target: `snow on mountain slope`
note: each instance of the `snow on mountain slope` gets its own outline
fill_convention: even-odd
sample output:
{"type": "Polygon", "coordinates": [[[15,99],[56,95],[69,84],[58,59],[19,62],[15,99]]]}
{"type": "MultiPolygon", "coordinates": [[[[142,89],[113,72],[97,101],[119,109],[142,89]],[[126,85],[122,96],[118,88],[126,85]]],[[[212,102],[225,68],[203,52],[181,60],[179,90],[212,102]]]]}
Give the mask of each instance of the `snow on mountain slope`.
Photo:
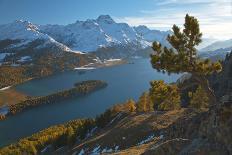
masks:
{"type": "Polygon", "coordinates": [[[140,25],[142,26],[134,27],[134,28],[140,37],[144,39],[149,42],[153,42],[154,40],[158,41],[162,43],[167,43],[166,39],[167,35],[171,33],[171,31],[163,31],[155,30],[151,30],[145,26],[144,25],[140,25]]]}
{"type": "Polygon", "coordinates": [[[77,21],[74,23],[66,25],[36,25],[31,23],[27,21],[18,20],[14,22],[4,25],[0,25],[0,50],[5,53],[11,50],[17,51],[29,47],[35,49],[51,49],[50,51],[61,51],[66,51],[78,53],[85,52],[90,52],[103,51],[105,52],[96,52],[100,55],[104,55],[108,58],[113,58],[112,56],[113,54],[115,58],[119,58],[123,55],[125,57],[133,55],[136,55],[136,51],[142,50],[140,49],[145,49],[150,46],[153,41],[158,41],[163,44],[167,45],[166,36],[170,33],[169,31],[165,32],[156,30],[151,30],[144,26],[132,27],[125,23],[117,23],[108,15],[102,15],[95,19],[89,19],[85,21],[77,21]],[[106,54],[104,49],[109,49],[110,53],[106,54]],[[121,53],[118,53],[119,49],[121,53]]]}
{"type": "Polygon", "coordinates": [[[8,24],[0,25],[0,41],[5,40],[18,40],[18,42],[16,42],[10,46],[8,46],[6,50],[20,48],[18,47],[23,48],[28,45],[34,41],[38,40],[42,40],[42,44],[35,47],[36,48],[44,48],[48,47],[55,46],[65,51],[71,51],[68,47],[58,42],[48,35],[41,32],[37,26],[27,21],[17,20],[13,22],[8,24]]]}
{"type": "Polygon", "coordinates": [[[125,23],[117,23],[108,15],[102,15],[95,19],[89,19],[85,21],[76,21],[75,23],[64,26],[65,25],[49,25],[39,26],[41,31],[51,36],[56,40],[66,45],[74,50],[78,50],[86,52],[91,52],[96,50],[102,47],[111,47],[117,45],[123,45],[133,44],[138,45],[142,48],[148,47],[151,43],[151,42],[155,40],[163,42],[163,38],[165,38],[168,32],[155,31],[146,29],[146,35],[141,34],[140,28],[132,27],[125,23]]]}

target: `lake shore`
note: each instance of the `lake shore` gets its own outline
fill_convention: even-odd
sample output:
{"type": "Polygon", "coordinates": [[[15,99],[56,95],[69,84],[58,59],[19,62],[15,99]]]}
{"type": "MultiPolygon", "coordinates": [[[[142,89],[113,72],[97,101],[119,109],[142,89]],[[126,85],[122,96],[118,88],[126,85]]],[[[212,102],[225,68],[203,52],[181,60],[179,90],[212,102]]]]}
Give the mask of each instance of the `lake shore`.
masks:
{"type": "Polygon", "coordinates": [[[18,103],[10,105],[6,105],[0,108],[0,115],[6,117],[10,115],[14,115],[28,109],[39,106],[39,105],[48,104],[52,104],[57,103],[64,100],[70,99],[76,97],[80,97],[84,95],[86,95],[98,90],[106,87],[107,85],[107,83],[103,81],[99,80],[89,80],[87,81],[79,82],[74,85],[74,87],[67,90],[65,90],[55,93],[46,96],[36,97],[32,97],[18,103]]]}

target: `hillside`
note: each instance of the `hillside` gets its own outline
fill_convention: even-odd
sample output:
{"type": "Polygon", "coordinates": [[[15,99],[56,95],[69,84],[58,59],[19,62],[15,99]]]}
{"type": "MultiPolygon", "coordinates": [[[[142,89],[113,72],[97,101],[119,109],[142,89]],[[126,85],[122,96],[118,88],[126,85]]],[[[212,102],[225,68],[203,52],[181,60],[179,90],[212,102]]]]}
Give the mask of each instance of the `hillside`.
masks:
{"type": "Polygon", "coordinates": [[[171,154],[206,154],[225,155],[231,153],[231,142],[232,140],[230,134],[231,128],[230,124],[232,120],[230,116],[232,113],[232,109],[231,105],[222,104],[208,111],[198,111],[191,109],[183,109],[175,111],[165,112],[157,112],[141,114],[133,114],[122,119],[89,138],[80,142],[72,149],[70,154],[113,154],[122,155],[131,154],[138,155],[143,154],[147,155],[152,154],[162,155],[171,154]]]}

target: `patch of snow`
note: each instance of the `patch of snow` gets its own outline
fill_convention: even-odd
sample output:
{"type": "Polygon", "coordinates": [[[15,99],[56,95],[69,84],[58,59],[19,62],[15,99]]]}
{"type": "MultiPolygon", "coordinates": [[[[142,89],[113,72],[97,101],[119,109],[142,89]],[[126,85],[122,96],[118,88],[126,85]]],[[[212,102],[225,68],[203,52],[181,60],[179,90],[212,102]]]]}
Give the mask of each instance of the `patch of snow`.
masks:
{"type": "Polygon", "coordinates": [[[47,149],[48,149],[52,146],[50,145],[47,146],[42,150],[39,152],[43,153],[47,151],[47,149]]]}
{"type": "Polygon", "coordinates": [[[121,61],[123,59],[108,59],[104,60],[104,62],[108,62],[121,61]]]}
{"type": "Polygon", "coordinates": [[[18,61],[18,62],[22,62],[31,61],[33,59],[29,56],[25,56],[21,57],[18,61]]]}
{"type": "Polygon", "coordinates": [[[149,136],[148,137],[137,144],[137,145],[141,145],[146,143],[150,141],[154,138],[154,134],[153,134],[149,136]]]}
{"type": "Polygon", "coordinates": [[[6,86],[8,87],[1,88],[0,91],[3,91],[8,89],[12,87],[10,86],[6,86]]]}
{"type": "Polygon", "coordinates": [[[11,53],[0,53],[0,61],[2,61],[6,56],[10,54],[11,53]]]}
{"type": "Polygon", "coordinates": [[[73,69],[77,70],[92,70],[97,68],[94,67],[77,67],[73,69]]]}
{"type": "Polygon", "coordinates": [[[96,155],[100,154],[100,145],[97,146],[92,150],[91,155],[96,155]]]}
{"type": "Polygon", "coordinates": [[[109,148],[109,150],[107,147],[103,149],[101,153],[109,153],[113,152],[113,149],[109,148]]]}
{"type": "Polygon", "coordinates": [[[10,65],[13,67],[17,67],[21,65],[19,64],[14,64],[16,63],[10,65]]]}
{"type": "Polygon", "coordinates": [[[119,146],[115,146],[115,149],[113,150],[118,151],[119,150],[119,146]]]}
{"type": "Polygon", "coordinates": [[[99,63],[103,63],[102,62],[99,57],[96,57],[96,59],[92,59],[95,61],[99,63]]]}
{"type": "Polygon", "coordinates": [[[160,135],[160,137],[158,138],[163,139],[164,137],[164,135],[160,135]]]}
{"type": "Polygon", "coordinates": [[[85,53],[80,51],[74,50],[66,50],[66,51],[74,53],[83,54],[87,54],[85,53]]]}
{"type": "Polygon", "coordinates": [[[92,136],[97,129],[97,127],[93,127],[95,128],[91,129],[91,131],[87,133],[85,139],[86,139],[92,136]]]}
{"type": "Polygon", "coordinates": [[[83,149],[77,154],[80,155],[84,155],[85,153],[84,149],[83,149]]]}
{"type": "Polygon", "coordinates": [[[8,106],[4,106],[0,108],[0,115],[7,115],[9,111],[9,107],[8,106]]]}
{"type": "Polygon", "coordinates": [[[115,119],[114,117],[108,125],[110,125],[117,119],[122,116],[122,113],[118,113],[120,114],[117,114],[117,116],[115,116],[115,119]]]}

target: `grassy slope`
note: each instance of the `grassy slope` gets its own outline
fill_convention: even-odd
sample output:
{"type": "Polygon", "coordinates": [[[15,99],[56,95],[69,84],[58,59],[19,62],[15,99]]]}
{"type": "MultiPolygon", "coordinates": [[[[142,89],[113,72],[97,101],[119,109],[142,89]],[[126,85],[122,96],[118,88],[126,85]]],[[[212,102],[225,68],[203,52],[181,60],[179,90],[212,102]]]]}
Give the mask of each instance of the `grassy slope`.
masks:
{"type": "Polygon", "coordinates": [[[94,148],[99,145],[101,146],[101,152],[105,148],[115,148],[115,146],[119,146],[120,151],[115,154],[140,154],[144,152],[148,149],[154,144],[162,142],[166,137],[165,133],[172,125],[172,124],[181,119],[187,117],[193,117],[198,112],[188,109],[182,109],[178,110],[166,112],[153,112],[149,113],[133,114],[129,116],[122,119],[111,127],[106,128],[100,132],[96,135],[76,145],[71,151],[72,153],[76,152],[77,153],[84,149],[85,153],[93,151],[94,148]],[[152,141],[146,142],[149,144],[137,145],[137,144],[152,134],[154,134],[152,141]],[[164,135],[163,139],[159,136],[164,135]]]}

